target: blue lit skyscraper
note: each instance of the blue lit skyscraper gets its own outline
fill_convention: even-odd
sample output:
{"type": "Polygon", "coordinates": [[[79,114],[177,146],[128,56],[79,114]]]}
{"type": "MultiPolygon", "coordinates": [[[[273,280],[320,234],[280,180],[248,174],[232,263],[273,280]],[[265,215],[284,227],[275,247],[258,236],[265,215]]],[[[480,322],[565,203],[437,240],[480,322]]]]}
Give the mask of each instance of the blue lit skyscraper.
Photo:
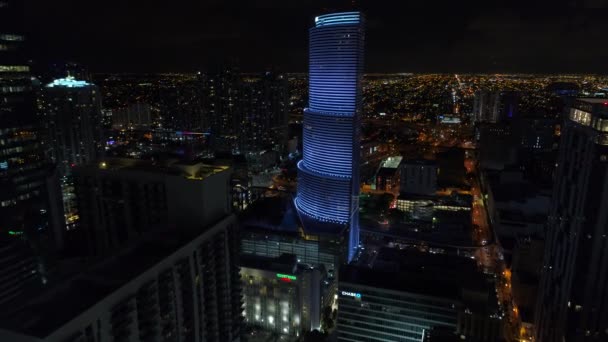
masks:
{"type": "Polygon", "coordinates": [[[315,18],[315,26],[309,30],[309,107],[304,110],[303,139],[303,160],[298,163],[298,193],[295,203],[301,215],[320,223],[330,223],[349,227],[348,261],[352,259],[359,243],[358,210],[359,181],[361,87],[363,64],[364,26],[363,16],[358,12],[345,12],[323,15],[315,18]]]}

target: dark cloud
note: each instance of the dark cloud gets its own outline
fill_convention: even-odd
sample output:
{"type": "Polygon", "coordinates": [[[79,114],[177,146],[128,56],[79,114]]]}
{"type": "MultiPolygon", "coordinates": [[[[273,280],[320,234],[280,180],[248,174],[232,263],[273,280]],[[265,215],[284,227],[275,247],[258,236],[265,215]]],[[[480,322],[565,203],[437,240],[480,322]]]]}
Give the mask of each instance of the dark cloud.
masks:
{"type": "Polygon", "coordinates": [[[367,16],[367,70],[372,72],[409,71],[485,72],[502,71],[546,72],[587,72],[608,73],[608,50],[603,42],[608,31],[607,2],[603,0],[479,1],[383,1],[273,0],[239,1],[229,0],[193,1],[77,0],[27,1],[26,12],[34,56],[42,60],[73,60],[88,65],[95,71],[191,71],[228,58],[238,58],[242,69],[251,71],[274,67],[288,71],[306,71],[307,30],[316,14],[355,7],[363,9],[367,16]]]}

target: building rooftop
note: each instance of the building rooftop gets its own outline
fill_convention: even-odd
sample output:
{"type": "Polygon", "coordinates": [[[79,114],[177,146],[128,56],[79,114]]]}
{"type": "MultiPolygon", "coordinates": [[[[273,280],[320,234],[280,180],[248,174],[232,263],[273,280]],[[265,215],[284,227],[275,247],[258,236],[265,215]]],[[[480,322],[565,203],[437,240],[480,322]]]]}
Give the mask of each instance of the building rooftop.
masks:
{"type": "Polygon", "coordinates": [[[437,195],[414,194],[411,193],[402,193],[398,195],[398,200],[422,201],[424,200],[429,201],[436,201],[438,197],[437,195]]]}
{"type": "Polygon", "coordinates": [[[403,157],[401,156],[392,156],[382,161],[380,168],[393,169],[398,169],[401,164],[403,157]]]}
{"type": "Polygon", "coordinates": [[[301,223],[293,202],[293,195],[284,192],[276,191],[273,195],[258,200],[253,203],[244,211],[238,216],[242,226],[250,229],[254,228],[266,230],[278,231],[296,233],[299,229],[301,223]]]}
{"type": "Polygon", "coordinates": [[[374,221],[366,220],[361,222],[361,233],[372,236],[376,238],[381,237],[388,241],[400,241],[410,242],[416,244],[423,242],[431,247],[446,248],[463,248],[478,247],[472,239],[471,234],[471,225],[470,212],[466,211],[456,211],[436,209],[433,214],[434,220],[433,222],[419,220],[402,223],[392,224],[388,230],[378,224],[374,225],[374,221]]]}
{"type": "Polygon", "coordinates": [[[402,162],[402,164],[407,165],[418,165],[429,166],[433,166],[437,165],[437,162],[435,160],[425,159],[407,159],[402,162]]]}
{"type": "Polygon", "coordinates": [[[56,79],[52,82],[46,85],[47,88],[85,88],[83,87],[93,86],[93,84],[82,80],[76,80],[75,78],[71,76],[67,76],[66,78],[56,79]]]}
{"type": "Polygon", "coordinates": [[[136,159],[118,158],[107,158],[95,164],[90,164],[82,168],[95,167],[104,170],[110,171],[123,170],[128,170],[153,173],[160,173],[173,176],[182,176],[188,179],[197,180],[201,180],[218,173],[228,170],[231,167],[222,165],[211,165],[196,161],[181,161],[174,159],[159,161],[153,161],[136,159]]]}
{"type": "Polygon", "coordinates": [[[251,204],[245,211],[240,214],[240,219],[241,225],[249,230],[265,230],[283,233],[299,234],[301,227],[306,234],[325,235],[335,235],[343,233],[348,226],[337,224],[320,222],[299,214],[295,207],[293,197],[291,193],[276,191],[274,195],[260,199],[251,204]]]}
{"type": "Polygon", "coordinates": [[[297,256],[293,254],[289,254],[285,253],[280,255],[279,257],[269,257],[245,254],[241,255],[239,263],[241,267],[263,270],[280,273],[293,274],[297,272],[297,256]]]}
{"type": "Polygon", "coordinates": [[[591,104],[599,104],[608,105],[608,99],[604,98],[579,98],[576,100],[583,102],[591,104]]]}
{"type": "Polygon", "coordinates": [[[399,170],[396,168],[380,168],[376,174],[377,177],[392,177],[396,175],[399,170]]]}
{"type": "Polygon", "coordinates": [[[457,206],[468,207],[472,207],[473,200],[473,196],[469,194],[452,193],[451,195],[443,196],[437,196],[437,201],[441,204],[446,205],[457,206]]]}
{"type": "Polygon", "coordinates": [[[372,287],[418,294],[465,302],[468,307],[479,309],[483,306],[493,312],[497,310],[497,302],[492,280],[478,270],[475,262],[467,258],[450,255],[425,253],[412,250],[402,250],[391,248],[381,248],[371,268],[365,266],[345,265],[340,268],[340,283],[357,284],[372,287]],[[484,304],[470,302],[463,294],[463,290],[475,292],[481,294],[479,298],[485,298],[484,304]]]}

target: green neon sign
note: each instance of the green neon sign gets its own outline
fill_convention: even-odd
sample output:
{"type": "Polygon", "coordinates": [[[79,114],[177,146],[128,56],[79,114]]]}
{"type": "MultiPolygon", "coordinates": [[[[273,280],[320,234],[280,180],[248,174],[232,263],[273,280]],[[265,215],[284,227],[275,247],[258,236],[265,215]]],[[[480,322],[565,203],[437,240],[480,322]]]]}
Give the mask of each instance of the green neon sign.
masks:
{"type": "Polygon", "coordinates": [[[294,280],[298,279],[297,278],[296,276],[284,274],[277,273],[276,276],[278,278],[294,280]]]}

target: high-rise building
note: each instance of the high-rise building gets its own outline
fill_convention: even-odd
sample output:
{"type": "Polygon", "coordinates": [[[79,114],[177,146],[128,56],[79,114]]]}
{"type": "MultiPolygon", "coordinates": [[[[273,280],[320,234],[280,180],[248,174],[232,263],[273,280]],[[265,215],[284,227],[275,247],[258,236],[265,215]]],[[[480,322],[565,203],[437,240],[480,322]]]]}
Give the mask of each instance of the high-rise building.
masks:
{"type": "Polygon", "coordinates": [[[152,112],[149,104],[141,102],[131,104],[125,107],[112,109],[110,110],[111,127],[115,129],[130,128],[138,128],[149,129],[152,125],[153,122],[152,117],[152,112]]]}
{"type": "Polygon", "coordinates": [[[312,220],[312,224],[327,223],[349,227],[348,250],[348,260],[353,259],[359,244],[358,209],[359,179],[361,97],[361,83],[363,67],[364,17],[358,12],[344,12],[324,15],[315,18],[315,26],[310,29],[309,36],[310,61],[309,66],[309,107],[304,110],[303,135],[303,160],[298,163],[298,194],[295,202],[300,214],[312,220]]]}
{"type": "Polygon", "coordinates": [[[535,183],[550,187],[553,183],[553,177],[558,151],[558,143],[559,139],[557,127],[558,127],[558,120],[553,118],[531,117],[522,117],[516,124],[516,135],[520,140],[518,155],[518,165],[522,166],[526,177],[535,183]]]}
{"type": "Polygon", "coordinates": [[[54,80],[43,88],[38,100],[41,137],[44,143],[46,157],[56,165],[61,179],[61,188],[66,228],[71,229],[77,225],[78,217],[73,181],[71,171],[74,166],[81,165],[94,161],[102,155],[104,145],[101,106],[101,94],[97,86],[84,80],[78,80],[71,76],[54,80]]]}
{"type": "Polygon", "coordinates": [[[159,108],[162,119],[162,123],[163,127],[177,131],[193,131],[198,132],[205,131],[203,113],[203,109],[200,78],[197,80],[191,80],[179,82],[172,80],[160,80],[159,95],[160,104],[159,108]]]}
{"type": "Polygon", "coordinates": [[[179,162],[175,161],[155,162],[131,159],[107,159],[98,163],[74,168],[75,184],[82,232],[88,254],[97,255],[107,254],[146,232],[162,226],[196,229],[210,224],[228,213],[231,207],[229,192],[225,188],[229,188],[231,172],[229,167],[208,165],[198,162],[179,162]]]}
{"type": "Polygon", "coordinates": [[[238,265],[238,239],[236,231],[237,223],[234,215],[225,215],[220,219],[195,231],[170,228],[149,233],[134,244],[46,289],[34,291],[27,296],[20,297],[20,305],[5,307],[0,316],[0,340],[17,342],[135,341],[185,341],[200,342],[204,341],[223,342],[239,341],[242,316],[242,306],[238,265]]]}
{"type": "Polygon", "coordinates": [[[33,258],[36,253],[39,257],[46,245],[45,241],[55,241],[59,240],[55,234],[62,229],[62,210],[58,206],[61,201],[51,197],[60,194],[56,191],[57,179],[53,168],[46,165],[38,134],[35,101],[30,70],[22,53],[25,37],[19,33],[18,24],[23,21],[18,9],[22,1],[0,1],[0,245],[1,257],[0,278],[4,279],[0,287],[0,303],[16,295],[26,281],[37,278],[42,267],[41,258],[33,258]]]}
{"type": "Polygon", "coordinates": [[[515,133],[515,130],[512,123],[481,123],[476,126],[479,137],[477,145],[479,146],[479,163],[481,168],[488,169],[502,170],[509,165],[513,165],[517,159],[517,154],[518,138],[515,133]]]}
{"type": "Polygon", "coordinates": [[[476,125],[476,136],[479,149],[479,163],[481,168],[488,169],[501,170],[509,166],[516,165],[524,166],[527,174],[534,176],[533,171],[537,168],[545,169],[541,174],[541,178],[551,173],[551,170],[546,170],[547,166],[555,164],[554,153],[557,145],[556,136],[557,120],[541,116],[536,113],[527,113],[510,120],[506,120],[498,123],[482,122],[476,125]]]}
{"type": "Polygon", "coordinates": [[[465,154],[464,150],[456,148],[450,148],[450,149],[436,154],[436,160],[438,168],[437,181],[439,187],[444,187],[461,186],[465,183],[466,169],[464,165],[465,158],[465,154]]]}
{"type": "Polygon", "coordinates": [[[101,112],[101,95],[96,85],[69,76],[65,78],[55,80],[45,86],[40,98],[41,113],[40,113],[46,151],[53,162],[57,164],[62,176],[68,176],[72,167],[92,162],[98,158],[103,150],[101,112]]]}
{"type": "Polygon", "coordinates": [[[475,91],[472,117],[472,121],[476,123],[479,122],[486,122],[491,120],[494,116],[494,114],[497,110],[497,98],[496,93],[491,92],[482,90],[475,91]]]}
{"type": "Polygon", "coordinates": [[[556,120],[548,118],[537,118],[533,117],[527,118],[528,117],[518,120],[516,129],[517,135],[520,139],[520,147],[527,150],[544,151],[549,151],[553,149],[556,142],[555,139],[555,133],[557,124],[556,120]]]}
{"type": "Polygon", "coordinates": [[[288,116],[288,95],[287,80],[283,75],[266,72],[262,77],[245,78],[241,83],[241,117],[237,128],[239,132],[238,141],[239,150],[243,152],[256,152],[266,149],[284,150],[286,144],[288,116]]]}
{"type": "Polygon", "coordinates": [[[481,168],[498,169],[502,169],[507,165],[515,163],[517,156],[517,146],[519,137],[514,122],[520,120],[519,109],[519,105],[520,93],[513,91],[497,91],[493,92],[482,90],[475,92],[473,118],[475,125],[475,135],[480,152],[479,160],[481,168]]]}
{"type": "MultiPolygon", "coordinates": [[[[287,141],[288,105],[288,85],[286,76],[272,72],[266,72],[262,75],[241,75],[237,67],[231,65],[220,68],[217,72],[201,73],[197,76],[198,93],[199,99],[190,101],[200,105],[203,114],[195,117],[200,123],[201,131],[210,133],[212,147],[215,151],[239,153],[255,153],[265,150],[273,149],[279,151],[284,151],[287,141]]],[[[187,113],[192,110],[180,110],[187,113]]]]}
{"type": "Polygon", "coordinates": [[[514,119],[518,116],[518,109],[520,96],[518,92],[512,91],[499,91],[495,92],[484,90],[480,90],[475,93],[473,113],[473,121],[477,123],[479,122],[494,123],[502,122],[514,119]]]}
{"type": "Polygon", "coordinates": [[[605,99],[578,99],[570,109],[563,125],[552,202],[547,230],[546,243],[536,314],[537,340],[542,342],[608,340],[608,306],[603,298],[608,298],[608,286],[605,274],[608,267],[608,217],[604,214],[607,204],[608,158],[608,103],[605,99]]]}
{"type": "Polygon", "coordinates": [[[437,176],[438,170],[436,162],[430,160],[416,159],[414,160],[407,160],[402,163],[401,178],[400,193],[404,194],[427,195],[435,195],[437,188],[437,176]]]}
{"type": "Polygon", "coordinates": [[[200,75],[198,80],[202,95],[202,105],[203,111],[202,124],[203,130],[211,132],[211,142],[213,149],[221,151],[234,151],[238,150],[238,133],[240,132],[241,118],[241,97],[240,93],[241,87],[241,80],[238,68],[231,65],[222,68],[218,71],[200,75]]]}

